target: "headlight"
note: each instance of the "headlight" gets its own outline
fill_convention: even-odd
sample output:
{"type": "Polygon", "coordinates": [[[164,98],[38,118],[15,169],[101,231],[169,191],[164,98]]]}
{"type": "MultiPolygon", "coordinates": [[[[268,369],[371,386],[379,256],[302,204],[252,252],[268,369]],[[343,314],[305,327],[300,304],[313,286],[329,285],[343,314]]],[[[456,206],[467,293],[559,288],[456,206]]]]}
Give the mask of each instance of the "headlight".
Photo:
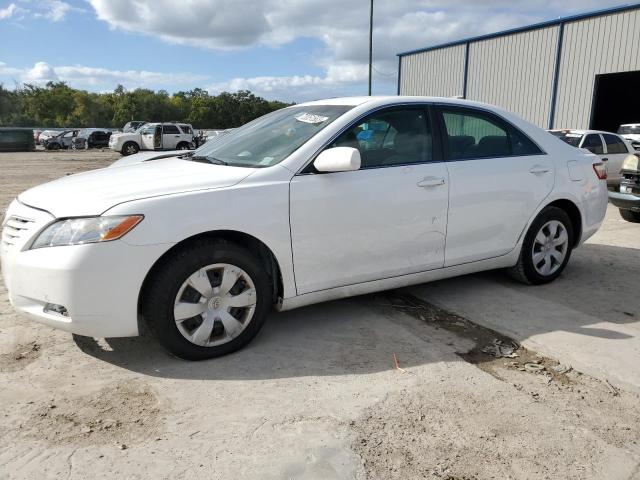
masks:
{"type": "Polygon", "coordinates": [[[624,160],[621,169],[624,170],[630,170],[635,171],[639,169],[639,158],[635,155],[628,155],[624,160]]]}
{"type": "Polygon", "coordinates": [[[130,216],[112,216],[64,219],[53,223],[40,233],[31,246],[31,249],[56,246],[66,246],[109,241],[119,239],[134,228],[144,217],[140,214],[130,216]]]}

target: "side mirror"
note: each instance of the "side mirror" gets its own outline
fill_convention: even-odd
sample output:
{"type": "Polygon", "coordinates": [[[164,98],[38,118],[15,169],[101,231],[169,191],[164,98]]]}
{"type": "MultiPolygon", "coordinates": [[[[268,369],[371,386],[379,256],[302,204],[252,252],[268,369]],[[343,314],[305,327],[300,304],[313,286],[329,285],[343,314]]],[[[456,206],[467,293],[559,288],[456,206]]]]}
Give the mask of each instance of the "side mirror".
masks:
{"type": "Polygon", "coordinates": [[[361,159],[359,150],[349,147],[333,147],[335,148],[326,149],[317,156],[314,162],[314,167],[320,172],[335,172],[354,171],[359,169],[361,165],[361,159]]]}

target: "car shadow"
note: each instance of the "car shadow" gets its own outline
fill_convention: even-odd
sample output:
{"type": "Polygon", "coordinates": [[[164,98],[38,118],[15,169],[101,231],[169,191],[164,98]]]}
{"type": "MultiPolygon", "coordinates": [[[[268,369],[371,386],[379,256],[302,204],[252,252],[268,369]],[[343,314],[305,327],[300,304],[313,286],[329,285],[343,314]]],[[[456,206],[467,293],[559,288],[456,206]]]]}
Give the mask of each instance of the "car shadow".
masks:
{"type": "Polygon", "coordinates": [[[194,362],[182,360],[167,353],[150,334],[142,337],[97,339],[74,335],[73,340],[83,352],[105,362],[146,375],[171,378],[214,380],[251,380],[331,375],[335,376],[378,372],[393,369],[393,353],[402,360],[405,367],[447,360],[455,361],[457,357],[450,347],[443,348],[427,336],[423,337],[412,332],[413,318],[390,313],[385,298],[369,295],[305,307],[291,311],[271,314],[262,330],[252,342],[240,351],[219,358],[194,362]]]}
{"type": "MultiPolygon", "coordinates": [[[[498,330],[519,342],[541,333],[562,331],[617,341],[632,338],[628,332],[620,332],[597,323],[629,324],[640,321],[640,297],[636,280],[640,269],[640,250],[589,243],[576,250],[568,267],[560,278],[548,285],[530,286],[518,284],[499,271],[480,273],[393,291],[325,303],[271,315],[260,334],[244,349],[224,357],[198,362],[183,361],[166,353],[151,336],[98,340],[74,335],[74,341],[83,352],[105,362],[146,375],[169,378],[213,380],[254,380],[311,376],[371,373],[393,369],[392,357],[395,353],[404,367],[447,361],[460,361],[459,355],[475,346],[469,340],[391,307],[388,299],[397,294],[415,293],[428,302],[430,295],[439,299],[438,307],[448,309],[446,298],[452,298],[452,305],[462,296],[477,296],[480,313],[514,320],[508,331],[498,330]]],[[[475,313],[470,311],[465,317],[473,323],[475,313]]]]}

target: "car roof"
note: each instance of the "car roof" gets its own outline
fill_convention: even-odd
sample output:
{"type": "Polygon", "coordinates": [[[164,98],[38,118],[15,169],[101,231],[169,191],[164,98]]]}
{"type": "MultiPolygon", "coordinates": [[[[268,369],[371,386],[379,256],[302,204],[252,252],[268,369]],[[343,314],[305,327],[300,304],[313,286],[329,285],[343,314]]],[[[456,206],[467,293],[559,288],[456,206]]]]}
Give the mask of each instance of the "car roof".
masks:
{"type": "Polygon", "coordinates": [[[392,96],[367,96],[347,97],[331,98],[322,100],[318,100],[292,105],[292,107],[320,105],[343,105],[356,107],[361,105],[370,104],[380,107],[387,105],[393,105],[405,103],[437,103],[464,106],[473,106],[488,109],[492,111],[504,111],[499,107],[481,102],[463,99],[456,97],[413,96],[406,96],[394,95],[392,96]]]}
{"type": "Polygon", "coordinates": [[[584,135],[587,134],[607,134],[619,136],[618,134],[612,132],[596,130],[571,129],[564,129],[561,128],[557,129],[549,130],[552,132],[564,132],[568,133],[584,135]]]}

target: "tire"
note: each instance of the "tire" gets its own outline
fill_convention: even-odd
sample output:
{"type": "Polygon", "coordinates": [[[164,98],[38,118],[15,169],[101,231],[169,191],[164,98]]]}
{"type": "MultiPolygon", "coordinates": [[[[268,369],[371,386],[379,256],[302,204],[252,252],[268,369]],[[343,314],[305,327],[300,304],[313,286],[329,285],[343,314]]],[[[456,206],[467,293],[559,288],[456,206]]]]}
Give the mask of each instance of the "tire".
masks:
{"type": "Polygon", "coordinates": [[[634,223],[640,223],[640,212],[624,209],[619,209],[620,214],[623,219],[629,222],[634,223]]]}
{"type": "Polygon", "coordinates": [[[533,222],[526,234],[517,264],[509,270],[510,276],[523,283],[533,285],[546,284],[556,279],[562,273],[570,258],[574,243],[574,233],[571,221],[567,213],[562,209],[555,207],[546,207],[539,214],[533,222]]]}
{"type": "Polygon", "coordinates": [[[191,148],[192,146],[187,142],[179,142],[176,148],[178,150],[188,150],[193,148],[191,148]]]}
{"type": "Polygon", "coordinates": [[[163,347],[176,356],[188,360],[199,360],[212,358],[228,354],[242,348],[254,338],[262,327],[271,308],[271,286],[264,267],[256,257],[243,247],[224,241],[200,241],[174,254],[154,274],[147,284],[141,304],[141,312],[148,325],[163,347]],[[248,305],[237,308],[227,302],[231,302],[248,305]]]}
{"type": "Polygon", "coordinates": [[[123,156],[127,156],[135,154],[139,152],[139,147],[137,143],[130,141],[124,144],[121,150],[121,153],[123,156]]]}
{"type": "Polygon", "coordinates": [[[61,148],[60,144],[56,143],[49,143],[51,144],[47,144],[46,149],[49,150],[57,150],[61,149],[61,148]]]}

